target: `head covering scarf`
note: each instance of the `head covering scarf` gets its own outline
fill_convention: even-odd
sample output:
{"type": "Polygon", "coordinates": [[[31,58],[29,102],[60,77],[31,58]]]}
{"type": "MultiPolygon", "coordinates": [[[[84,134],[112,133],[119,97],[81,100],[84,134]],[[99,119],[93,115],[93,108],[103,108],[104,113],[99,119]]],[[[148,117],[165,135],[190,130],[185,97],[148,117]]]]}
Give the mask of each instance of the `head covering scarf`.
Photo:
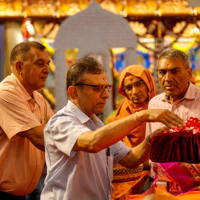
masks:
{"type": "MultiPolygon", "coordinates": [[[[155,81],[149,70],[144,67],[141,65],[129,65],[131,66],[127,66],[121,73],[120,76],[120,80],[119,82],[120,86],[118,92],[119,93],[125,97],[121,104],[120,105],[115,116],[111,117],[108,121],[109,123],[112,121],[123,118],[129,115],[139,111],[142,110],[147,109],[149,100],[154,96],[155,96],[156,90],[156,86],[155,81]],[[128,75],[132,75],[137,77],[143,80],[147,86],[148,90],[148,98],[147,102],[141,105],[142,104],[134,104],[131,99],[130,101],[128,98],[126,94],[123,90],[124,80],[128,75]]],[[[126,137],[122,139],[126,144],[127,146],[131,147],[135,146],[141,142],[144,139],[145,135],[145,128],[146,124],[144,122],[143,125],[135,129],[126,137]]]]}
{"type": "Polygon", "coordinates": [[[120,77],[120,83],[119,81],[120,86],[118,92],[119,93],[126,97],[126,93],[123,90],[123,86],[124,80],[128,75],[132,75],[140,78],[145,82],[147,86],[149,91],[148,94],[150,100],[154,95],[155,97],[156,90],[156,86],[155,81],[152,75],[149,70],[144,67],[141,65],[131,65],[129,66],[128,66],[121,72],[120,77]]]}

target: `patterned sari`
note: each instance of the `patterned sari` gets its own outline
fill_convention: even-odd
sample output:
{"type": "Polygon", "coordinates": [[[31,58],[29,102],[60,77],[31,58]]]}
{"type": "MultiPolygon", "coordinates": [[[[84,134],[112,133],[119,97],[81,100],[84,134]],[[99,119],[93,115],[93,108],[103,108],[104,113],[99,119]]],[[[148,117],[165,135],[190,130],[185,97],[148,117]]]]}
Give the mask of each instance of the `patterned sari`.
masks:
{"type": "Polygon", "coordinates": [[[146,192],[144,194],[138,195],[132,195],[130,196],[130,200],[141,200],[145,198],[147,196],[151,196],[156,200],[161,200],[159,199],[166,200],[199,200],[200,198],[200,164],[192,164],[180,162],[169,162],[167,163],[156,163],[154,170],[156,174],[154,181],[151,188],[146,192]],[[164,182],[162,183],[166,182],[165,186],[157,184],[157,181],[164,182]]]}
{"type": "Polygon", "coordinates": [[[156,163],[154,169],[156,173],[154,181],[152,186],[155,186],[157,181],[166,181],[167,183],[167,191],[173,194],[176,195],[190,191],[196,190],[200,190],[200,164],[192,164],[181,162],[168,162],[166,163],[156,163]]]}

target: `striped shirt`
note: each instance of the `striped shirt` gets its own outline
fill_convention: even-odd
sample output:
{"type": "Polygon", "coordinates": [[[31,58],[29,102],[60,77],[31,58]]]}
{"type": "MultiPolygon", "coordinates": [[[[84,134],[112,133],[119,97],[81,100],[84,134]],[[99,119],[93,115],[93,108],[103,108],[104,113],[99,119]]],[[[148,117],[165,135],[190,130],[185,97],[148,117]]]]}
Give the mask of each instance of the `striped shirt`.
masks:
{"type": "MultiPolygon", "coordinates": [[[[172,112],[176,114],[180,117],[185,121],[187,121],[190,117],[194,117],[199,119],[200,121],[200,87],[198,87],[190,83],[190,84],[186,93],[184,97],[172,103],[167,99],[167,95],[164,93],[162,93],[156,96],[150,100],[148,107],[148,109],[167,109],[172,112]]],[[[146,136],[153,132],[154,131],[164,126],[162,123],[155,122],[153,123],[147,123],[146,128],[146,136]]],[[[154,173],[151,169],[150,177],[154,177],[154,173]]]]}

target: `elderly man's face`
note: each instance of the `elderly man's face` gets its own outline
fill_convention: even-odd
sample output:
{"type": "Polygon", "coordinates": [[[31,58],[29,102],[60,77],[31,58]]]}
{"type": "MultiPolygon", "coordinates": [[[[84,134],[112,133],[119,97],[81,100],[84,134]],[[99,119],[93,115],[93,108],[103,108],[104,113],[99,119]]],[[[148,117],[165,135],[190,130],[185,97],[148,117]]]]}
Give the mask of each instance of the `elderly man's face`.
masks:
{"type": "Polygon", "coordinates": [[[46,80],[50,71],[49,66],[50,60],[47,52],[44,49],[43,51],[32,47],[29,52],[26,60],[25,61],[21,61],[21,65],[22,65],[20,74],[21,78],[21,81],[26,90],[31,94],[34,90],[37,90],[42,88],[45,87],[46,80]]]}
{"type": "MultiPolygon", "coordinates": [[[[102,113],[107,99],[109,98],[109,92],[107,88],[101,91],[98,90],[98,88],[86,85],[82,85],[80,88],[80,86],[76,86],[78,87],[78,104],[80,108],[84,113],[90,117],[94,114],[102,113]]],[[[97,74],[89,74],[87,73],[83,75],[82,84],[87,84],[96,86],[101,85],[99,86],[106,85],[107,87],[108,83],[105,73],[97,74]]]]}
{"type": "Polygon", "coordinates": [[[138,77],[131,75],[127,75],[129,76],[125,77],[123,85],[124,92],[125,92],[129,100],[130,99],[135,104],[142,104],[147,102],[148,100],[148,88],[146,84],[143,80],[138,77]]]}
{"type": "Polygon", "coordinates": [[[187,90],[188,86],[188,83],[192,75],[192,69],[190,68],[185,68],[183,61],[181,58],[170,59],[166,58],[162,58],[158,63],[158,77],[162,88],[165,93],[169,96],[169,100],[173,102],[177,100],[182,98],[185,94],[187,90]]]}

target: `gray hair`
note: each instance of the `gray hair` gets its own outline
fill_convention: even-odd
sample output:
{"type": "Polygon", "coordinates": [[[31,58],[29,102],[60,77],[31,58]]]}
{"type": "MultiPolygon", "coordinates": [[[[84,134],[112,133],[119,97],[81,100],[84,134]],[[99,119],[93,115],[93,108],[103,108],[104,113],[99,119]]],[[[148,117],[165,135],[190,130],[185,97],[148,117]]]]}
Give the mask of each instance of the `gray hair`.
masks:
{"type": "Polygon", "coordinates": [[[20,56],[20,57],[24,62],[27,58],[27,56],[31,48],[32,47],[33,47],[40,50],[44,50],[45,48],[45,46],[44,46],[38,42],[34,41],[25,41],[20,43],[15,46],[14,47],[11,52],[10,59],[11,66],[15,61],[16,61],[19,56],[20,56]]]}
{"type": "Polygon", "coordinates": [[[190,63],[188,55],[187,55],[182,51],[175,49],[168,49],[170,50],[166,50],[161,53],[157,61],[158,62],[163,58],[173,59],[177,58],[181,58],[183,61],[184,65],[186,69],[190,67],[190,63]]]}
{"type": "Polygon", "coordinates": [[[76,84],[81,82],[84,74],[86,73],[95,74],[101,74],[101,73],[106,71],[105,67],[95,59],[91,57],[84,57],[86,58],[81,58],[77,60],[72,64],[67,73],[66,79],[66,83],[67,89],[72,85],[76,85],[76,84]]]}

